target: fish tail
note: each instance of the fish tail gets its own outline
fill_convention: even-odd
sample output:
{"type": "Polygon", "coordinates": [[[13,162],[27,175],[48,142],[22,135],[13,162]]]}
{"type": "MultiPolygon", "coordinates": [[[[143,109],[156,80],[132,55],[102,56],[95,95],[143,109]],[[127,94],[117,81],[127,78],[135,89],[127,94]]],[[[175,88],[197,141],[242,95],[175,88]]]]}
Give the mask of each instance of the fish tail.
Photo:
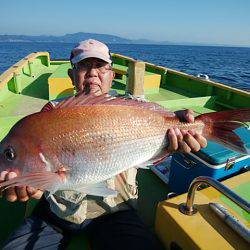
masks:
{"type": "Polygon", "coordinates": [[[199,120],[203,122],[205,126],[203,130],[203,133],[205,137],[212,140],[224,145],[224,146],[229,148],[235,151],[245,154],[249,154],[250,150],[246,146],[239,136],[233,131],[238,128],[246,125],[244,122],[250,121],[250,108],[240,109],[235,110],[225,111],[203,114],[197,117],[195,121],[199,120]]]}
{"type": "Polygon", "coordinates": [[[0,183],[0,189],[3,191],[8,188],[16,186],[30,186],[39,189],[43,190],[54,191],[55,190],[55,186],[63,182],[62,178],[56,173],[46,172],[41,172],[37,173],[34,173],[22,176],[19,176],[9,180],[0,183]]]}

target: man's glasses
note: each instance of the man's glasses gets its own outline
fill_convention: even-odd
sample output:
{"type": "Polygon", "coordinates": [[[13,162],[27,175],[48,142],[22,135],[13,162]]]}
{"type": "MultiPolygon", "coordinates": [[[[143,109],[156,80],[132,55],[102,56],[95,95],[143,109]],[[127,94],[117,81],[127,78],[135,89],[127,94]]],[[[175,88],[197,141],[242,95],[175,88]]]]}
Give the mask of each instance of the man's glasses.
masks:
{"type": "Polygon", "coordinates": [[[93,68],[95,68],[99,73],[104,74],[110,70],[112,70],[112,66],[111,65],[106,63],[107,62],[100,62],[102,61],[98,62],[99,61],[95,62],[88,62],[84,61],[79,63],[74,67],[77,67],[75,68],[81,72],[83,72],[85,73],[93,68]]]}

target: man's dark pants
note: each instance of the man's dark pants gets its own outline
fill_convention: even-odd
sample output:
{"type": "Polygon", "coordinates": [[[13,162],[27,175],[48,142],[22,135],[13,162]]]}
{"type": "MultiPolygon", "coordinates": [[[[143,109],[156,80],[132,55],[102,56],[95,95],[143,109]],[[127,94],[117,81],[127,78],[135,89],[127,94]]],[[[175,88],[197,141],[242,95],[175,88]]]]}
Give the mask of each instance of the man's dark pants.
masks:
{"type": "Polygon", "coordinates": [[[88,238],[92,249],[105,250],[110,250],[117,249],[121,250],[125,249],[132,250],[145,250],[162,249],[156,237],[149,230],[140,219],[134,210],[121,211],[113,214],[102,216],[90,221],[86,221],[81,224],[75,224],[61,219],[51,212],[48,202],[43,198],[39,203],[34,212],[29,218],[25,219],[21,226],[12,234],[2,249],[7,250],[19,250],[23,249],[27,250],[32,249],[66,249],[67,246],[72,236],[84,232],[88,238]]]}

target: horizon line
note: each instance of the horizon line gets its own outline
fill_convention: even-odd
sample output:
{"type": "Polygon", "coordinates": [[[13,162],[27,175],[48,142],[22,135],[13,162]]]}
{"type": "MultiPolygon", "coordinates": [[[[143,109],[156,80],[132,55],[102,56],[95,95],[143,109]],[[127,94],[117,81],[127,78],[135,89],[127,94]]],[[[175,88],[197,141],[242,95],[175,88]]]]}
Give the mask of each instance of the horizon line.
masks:
{"type": "MultiPolygon", "coordinates": [[[[70,33],[66,33],[62,35],[53,35],[49,34],[49,35],[44,34],[36,35],[14,34],[1,34],[0,32],[0,36],[26,36],[35,37],[44,36],[61,37],[67,35],[72,35],[80,33],[90,34],[97,35],[112,36],[131,41],[131,43],[107,43],[110,44],[131,44],[152,45],[159,45],[163,46],[172,45],[195,46],[208,46],[229,47],[240,47],[249,48],[250,44],[233,44],[213,43],[199,42],[201,41],[196,42],[192,42],[188,41],[184,42],[183,40],[182,42],[176,41],[166,41],[168,40],[162,41],[157,41],[146,38],[136,38],[138,39],[125,38],[118,35],[107,34],[99,33],[94,33],[79,31],[80,32],[70,33]],[[139,40],[146,40],[149,42],[147,43],[136,43],[132,41],[137,41],[139,40]]],[[[22,43],[29,42],[38,42],[42,43],[49,42],[58,42],[56,41],[0,41],[1,42],[24,42],[22,43]]],[[[63,43],[72,43],[70,42],[60,42],[63,43]]]]}

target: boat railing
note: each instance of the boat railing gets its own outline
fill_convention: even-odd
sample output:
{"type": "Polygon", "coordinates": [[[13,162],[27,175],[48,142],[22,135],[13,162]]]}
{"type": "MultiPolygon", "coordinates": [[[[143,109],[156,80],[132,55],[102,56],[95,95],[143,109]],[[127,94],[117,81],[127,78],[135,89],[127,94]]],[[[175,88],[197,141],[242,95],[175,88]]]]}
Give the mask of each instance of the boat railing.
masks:
{"type": "Polygon", "coordinates": [[[197,209],[194,204],[195,192],[199,186],[203,184],[207,184],[207,185],[211,186],[224,195],[229,199],[235,203],[244,210],[250,213],[250,204],[245,200],[227,187],[218,181],[210,177],[202,176],[195,178],[190,185],[188,192],[187,197],[186,203],[183,203],[179,205],[179,209],[183,214],[188,215],[194,215],[197,211],[197,209]]]}

